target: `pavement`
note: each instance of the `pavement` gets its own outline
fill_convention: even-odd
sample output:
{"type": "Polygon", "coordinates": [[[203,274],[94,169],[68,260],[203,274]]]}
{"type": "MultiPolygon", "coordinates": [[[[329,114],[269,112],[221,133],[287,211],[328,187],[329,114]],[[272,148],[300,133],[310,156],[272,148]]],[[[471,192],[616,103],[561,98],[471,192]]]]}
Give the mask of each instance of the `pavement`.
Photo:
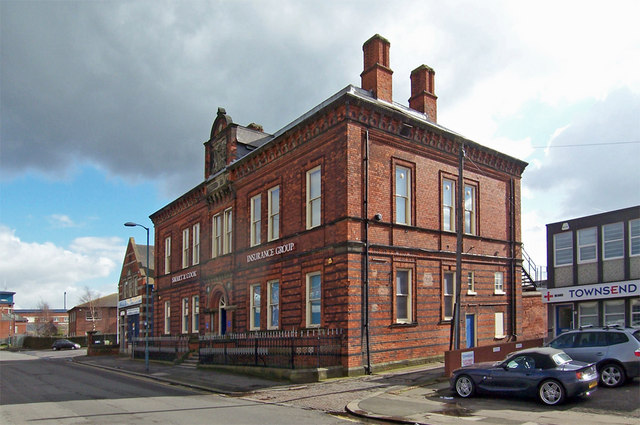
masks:
{"type": "Polygon", "coordinates": [[[581,425],[638,424],[638,418],[602,414],[597,412],[547,408],[534,402],[510,403],[495,407],[495,400],[488,398],[477,398],[465,400],[462,406],[449,389],[449,382],[444,376],[444,364],[440,362],[357,377],[334,378],[322,382],[302,385],[233,373],[222,370],[150,361],[148,373],[144,361],[122,356],[77,356],[74,361],[88,366],[97,367],[203,391],[253,399],[267,403],[300,405],[304,407],[321,409],[334,414],[347,413],[374,422],[382,421],[404,424],[419,424],[442,425],[458,424],[470,421],[485,424],[516,425],[525,424],[558,424],[577,423],[581,425]],[[313,402],[323,404],[314,407],[313,402]],[[300,404],[302,400],[311,404],[300,404]]]}

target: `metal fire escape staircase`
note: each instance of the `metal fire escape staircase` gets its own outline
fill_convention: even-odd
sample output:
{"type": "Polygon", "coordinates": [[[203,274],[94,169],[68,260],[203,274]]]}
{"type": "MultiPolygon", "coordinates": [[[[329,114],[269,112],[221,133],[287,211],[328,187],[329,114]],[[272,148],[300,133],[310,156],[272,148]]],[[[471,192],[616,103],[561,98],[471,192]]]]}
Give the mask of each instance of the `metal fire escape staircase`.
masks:
{"type": "Polygon", "coordinates": [[[523,260],[521,273],[522,275],[522,286],[523,290],[529,291],[533,291],[541,287],[544,280],[542,267],[537,266],[533,261],[527,252],[522,247],[522,256],[523,260]]]}

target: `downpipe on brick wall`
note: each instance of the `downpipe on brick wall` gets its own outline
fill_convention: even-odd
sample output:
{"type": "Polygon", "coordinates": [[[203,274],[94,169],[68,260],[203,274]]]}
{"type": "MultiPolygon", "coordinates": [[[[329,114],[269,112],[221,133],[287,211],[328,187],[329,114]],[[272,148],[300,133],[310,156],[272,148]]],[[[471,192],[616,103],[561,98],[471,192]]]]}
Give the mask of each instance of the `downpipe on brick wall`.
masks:
{"type": "Polygon", "coordinates": [[[369,176],[369,132],[367,128],[365,131],[365,145],[364,168],[364,190],[363,203],[365,218],[364,238],[365,246],[365,250],[363,274],[364,288],[363,287],[364,297],[363,305],[364,309],[364,321],[363,325],[365,333],[365,351],[366,359],[365,374],[371,374],[370,347],[369,305],[369,220],[368,196],[369,176]]]}

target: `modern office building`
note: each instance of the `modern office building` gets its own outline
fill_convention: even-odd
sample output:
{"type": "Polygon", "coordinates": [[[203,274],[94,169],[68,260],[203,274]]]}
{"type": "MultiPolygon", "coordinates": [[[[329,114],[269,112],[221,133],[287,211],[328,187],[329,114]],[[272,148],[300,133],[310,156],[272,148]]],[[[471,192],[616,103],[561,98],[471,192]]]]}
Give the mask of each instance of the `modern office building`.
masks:
{"type": "Polygon", "coordinates": [[[547,307],[549,336],[555,336],[566,330],[588,325],[599,326],[615,324],[623,326],[640,327],[640,205],[629,208],[547,224],[547,250],[548,278],[547,289],[543,291],[542,298],[547,307]]]}

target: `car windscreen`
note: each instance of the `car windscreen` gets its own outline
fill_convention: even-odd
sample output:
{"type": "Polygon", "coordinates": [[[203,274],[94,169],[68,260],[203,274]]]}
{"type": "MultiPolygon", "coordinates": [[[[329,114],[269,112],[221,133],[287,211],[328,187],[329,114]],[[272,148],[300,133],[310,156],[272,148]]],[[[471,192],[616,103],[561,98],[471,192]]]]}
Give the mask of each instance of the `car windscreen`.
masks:
{"type": "Polygon", "coordinates": [[[568,362],[572,361],[571,357],[565,353],[563,352],[561,353],[557,353],[553,355],[552,356],[553,361],[559,366],[568,362]]]}

